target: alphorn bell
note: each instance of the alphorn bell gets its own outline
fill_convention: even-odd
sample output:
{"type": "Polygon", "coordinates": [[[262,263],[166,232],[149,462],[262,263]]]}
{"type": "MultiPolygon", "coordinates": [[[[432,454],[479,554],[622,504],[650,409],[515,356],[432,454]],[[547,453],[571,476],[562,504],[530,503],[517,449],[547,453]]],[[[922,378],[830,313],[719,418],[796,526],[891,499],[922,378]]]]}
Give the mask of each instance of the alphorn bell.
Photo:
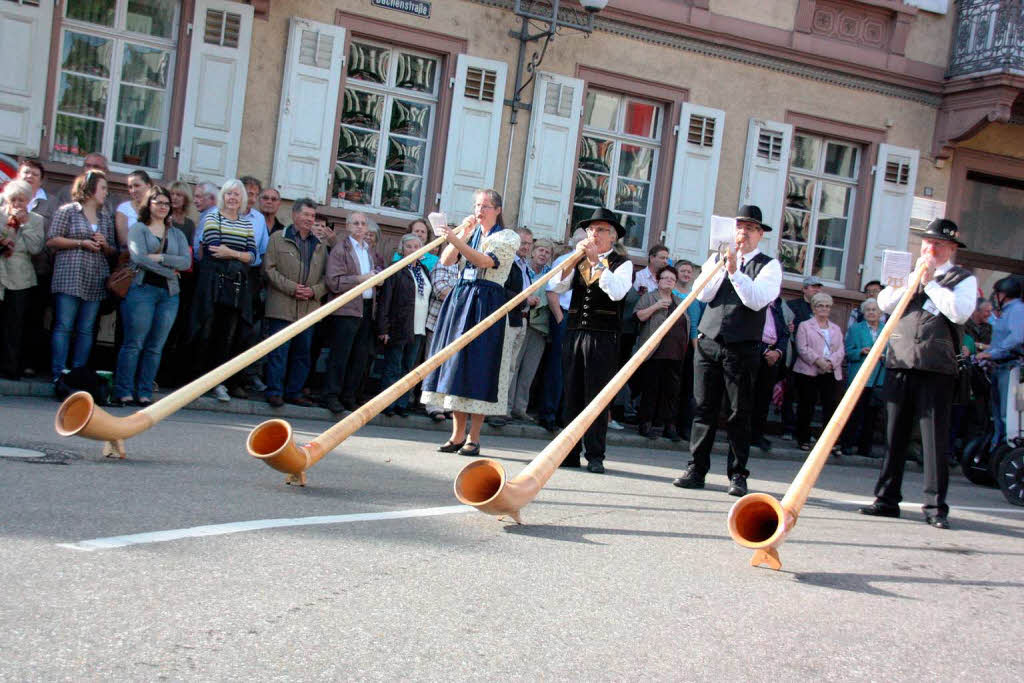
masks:
{"type": "MultiPolygon", "coordinates": [[[[447,241],[445,237],[440,237],[377,274],[225,363],[145,408],[125,417],[115,417],[96,405],[91,395],[84,391],[75,392],[64,400],[58,410],[55,421],[55,429],[60,436],[79,436],[104,442],[103,455],[124,458],[126,454],[124,440],[147,430],[157,423],[181,409],[203,394],[359,296],[365,291],[382,283],[389,277],[447,241]]],[[[468,217],[458,229],[466,230],[470,228],[474,218],[468,217]]]]}
{"type": "Polygon", "coordinates": [[[604,411],[628,380],[656,348],[715,274],[723,267],[724,259],[720,260],[699,278],[688,295],[581,413],[565,428],[513,479],[508,479],[502,464],[492,459],[475,460],[462,469],[454,484],[455,496],[461,503],[472,506],[487,514],[511,517],[516,523],[522,523],[519,511],[533,500],[594,420],[604,411]]]}
{"type": "Polygon", "coordinates": [[[583,255],[583,251],[578,251],[557,268],[539,278],[531,285],[399,380],[304,446],[295,444],[290,423],[281,419],[272,419],[254,427],[247,440],[247,449],[250,455],[260,459],[272,468],[287,474],[286,483],[304,486],[306,482],[306,470],[321,459],[399,397],[425,379],[429,373],[471,342],[488,328],[501,320],[564,268],[574,267],[583,255]]]}
{"type": "Polygon", "coordinates": [[[755,550],[750,562],[753,567],[763,564],[775,570],[782,568],[777,549],[795,525],[798,517],[833,447],[855,406],[891,335],[920,284],[925,269],[922,265],[912,275],[909,286],[881,331],[847,390],[781,502],[767,493],[753,493],[742,497],[732,507],[728,516],[728,532],[739,545],[755,550]]]}

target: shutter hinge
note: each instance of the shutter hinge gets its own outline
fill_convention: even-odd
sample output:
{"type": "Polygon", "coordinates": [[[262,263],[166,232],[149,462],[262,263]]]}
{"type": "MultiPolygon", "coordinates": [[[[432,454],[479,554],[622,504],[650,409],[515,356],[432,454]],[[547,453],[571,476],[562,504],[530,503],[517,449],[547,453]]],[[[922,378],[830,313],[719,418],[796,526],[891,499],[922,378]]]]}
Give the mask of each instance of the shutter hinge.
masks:
{"type": "Polygon", "coordinates": [[[180,158],[180,146],[175,145],[177,146],[174,146],[172,154],[173,158],[180,158]]]}
{"type": "Polygon", "coordinates": [[[41,128],[41,137],[45,137],[47,134],[47,125],[42,123],[41,128]]]}
{"type": "Polygon", "coordinates": [[[661,244],[665,244],[667,239],[667,231],[663,230],[660,234],[660,242],[661,244]]]}
{"type": "Polygon", "coordinates": [[[870,170],[871,175],[875,175],[879,166],[875,165],[871,167],[871,172],[870,170]]]}
{"type": "Polygon", "coordinates": [[[678,136],[679,132],[679,125],[674,125],[673,128],[673,134],[674,136],[678,136]]]}
{"type": "Polygon", "coordinates": [[[193,30],[193,24],[192,22],[188,22],[186,26],[186,33],[187,35],[191,35],[193,30]]]}
{"type": "Polygon", "coordinates": [[[454,86],[456,81],[455,77],[451,77],[449,81],[449,88],[454,90],[454,86]]]}
{"type": "Polygon", "coordinates": [[[858,271],[857,269],[858,274],[863,273],[865,265],[863,264],[865,263],[862,263],[858,265],[858,271]]]}
{"type": "Polygon", "coordinates": [[[439,191],[435,196],[435,204],[439,206],[441,201],[441,194],[439,191]]]}

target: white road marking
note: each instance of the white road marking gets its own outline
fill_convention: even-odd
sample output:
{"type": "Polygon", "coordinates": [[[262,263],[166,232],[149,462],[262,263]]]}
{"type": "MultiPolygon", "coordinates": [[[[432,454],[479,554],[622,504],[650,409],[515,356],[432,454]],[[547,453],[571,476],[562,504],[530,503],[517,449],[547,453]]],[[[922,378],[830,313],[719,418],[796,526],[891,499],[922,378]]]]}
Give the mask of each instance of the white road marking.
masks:
{"type": "Polygon", "coordinates": [[[58,547],[83,551],[105,550],[134,545],[165,542],[189,538],[222,535],[263,529],[300,526],[337,524],[366,521],[427,517],[475,511],[473,507],[462,505],[451,506],[370,513],[359,513],[339,515],[254,520],[150,532],[85,540],[74,543],[59,543],[58,547]]]}
{"type": "MultiPolygon", "coordinates": [[[[985,507],[954,505],[950,506],[951,511],[961,510],[978,512],[999,513],[1009,513],[1024,514],[1024,508],[1017,507],[1007,504],[1007,507],[985,507]]],[[[872,504],[874,500],[838,500],[839,503],[861,506],[867,506],[872,504]]],[[[902,502],[899,508],[907,510],[921,510],[921,504],[910,502],[902,502]]]]}

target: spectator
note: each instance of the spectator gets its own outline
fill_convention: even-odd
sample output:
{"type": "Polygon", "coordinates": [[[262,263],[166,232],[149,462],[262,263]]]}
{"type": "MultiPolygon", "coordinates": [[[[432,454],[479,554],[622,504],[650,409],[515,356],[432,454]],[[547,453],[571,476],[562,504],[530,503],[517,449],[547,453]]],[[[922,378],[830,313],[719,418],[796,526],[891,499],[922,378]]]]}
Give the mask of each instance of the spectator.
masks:
{"type": "MultiPolygon", "coordinates": [[[[515,376],[518,370],[521,353],[526,335],[528,314],[531,306],[539,303],[539,297],[530,297],[507,315],[506,342],[510,356],[507,406],[511,409],[514,401],[515,385],[515,376]]],[[[520,245],[515,255],[514,260],[504,287],[509,301],[530,286],[528,259],[531,255],[533,244],[533,234],[528,228],[522,227],[515,229],[520,238],[520,245]]],[[[500,427],[506,424],[511,417],[503,415],[490,415],[484,420],[490,425],[500,427]]]]}
{"type": "MultiPolygon", "coordinates": [[[[810,319],[814,315],[811,302],[814,296],[821,291],[823,284],[822,280],[816,276],[808,276],[803,279],[802,294],[802,298],[786,300],[786,303],[794,314],[794,328],[798,328],[803,321],[810,319]]],[[[794,345],[796,341],[794,337],[794,345]]]]}
{"type": "MultiPolygon", "coordinates": [[[[842,451],[844,455],[858,454],[870,457],[875,431],[875,424],[885,400],[881,393],[885,377],[884,356],[877,364],[867,381],[855,408],[843,432],[842,451]]],[[[859,306],[862,320],[852,325],[847,331],[845,341],[845,355],[848,365],[848,383],[855,377],[882,328],[881,311],[875,298],[868,298],[859,306]]]]}
{"type": "Polygon", "coordinates": [[[992,326],[991,344],[986,351],[977,354],[978,359],[992,361],[995,367],[991,389],[994,431],[992,441],[993,449],[1006,439],[1006,428],[1007,410],[1011,394],[1010,377],[1012,369],[1020,365],[1024,352],[1024,304],[1021,300],[1022,291],[1021,280],[1011,276],[1000,279],[994,284],[993,299],[1000,314],[992,326]]]}
{"type": "Polygon", "coordinates": [[[25,330],[24,320],[33,290],[37,283],[36,273],[31,257],[43,250],[44,238],[44,217],[27,209],[36,195],[29,183],[16,178],[6,184],[0,197],[0,377],[17,381],[21,376],[21,345],[25,330]]]}
{"type": "MultiPolygon", "coordinates": [[[[426,322],[426,333],[424,343],[424,349],[430,349],[432,345],[432,340],[441,306],[454,287],[458,280],[459,272],[457,263],[446,266],[438,262],[431,273],[432,294],[426,322]]],[[[425,404],[426,412],[434,422],[442,422],[445,418],[445,412],[442,406],[435,404],[425,404]]]]}
{"type": "Polygon", "coordinates": [[[144,170],[138,169],[130,173],[127,178],[127,185],[130,198],[118,205],[115,212],[115,224],[118,244],[121,249],[127,246],[129,228],[138,221],[138,213],[146,198],[148,191],[153,185],[149,175],[144,170]]]}
{"type": "Polygon", "coordinates": [[[965,332],[973,338],[977,352],[984,351],[991,344],[993,325],[988,321],[992,317],[993,307],[992,303],[987,299],[978,297],[975,310],[965,324],[965,332]]]}
{"type": "Polygon", "coordinates": [[[771,450],[771,442],[765,437],[765,429],[770,405],[772,400],[774,388],[780,378],[780,372],[785,371],[785,351],[788,347],[790,335],[784,314],[784,305],[781,297],[777,297],[769,306],[765,319],[761,343],[762,349],[759,368],[754,385],[754,400],[751,419],[751,443],[766,452],[771,450]]]}
{"type": "MultiPolygon", "coordinates": [[[[882,283],[878,280],[871,280],[864,285],[863,291],[868,299],[877,299],[878,294],[882,288],[882,283]]],[[[863,321],[863,313],[861,307],[854,307],[850,312],[847,324],[847,332],[851,329],[854,324],[863,321]]],[[[881,313],[880,323],[883,325],[889,317],[881,313]]]]}
{"type": "Polygon", "coordinates": [[[124,339],[118,354],[113,393],[115,403],[129,405],[133,399],[141,406],[151,405],[154,381],[160,364],[163,347],[177,314],[179,295],[178,272],[191,266],[189,243],[185,235],[171,223],[171,193],[162,187],[154,186],[148,192],[139,210],[137,222],[128,230],[128,250],[137,272],[131,286],[119,309],[124,322],[124,339]]]}
{"type": "MultiPolygon", "coordinates": [[[[221,188],[216,207],[206,212],[204,221],[197,227],[196,234],[200,242],[195,253],[200,257],[190,325],[190,339],[194,340],[193,351],[197,374],[216,368],[230,359],[242,322],[252,323],[252,296],[249,290],[248,269],[256,258],[256,242],[253,223],[249,216],[245,187],[239,179],[229,179],[221,188]]],[[[213,397],[222,402],[230,401],[229,390],[224,383],[214,388],[213,397]]],[[[237,376],[227,380],[229,385],[240,381],[237,376]]]]}
{"type": "MultiPolygon", "coordinates": [[[[24,313],[19,322],[24,328],[19,364],[25,376],[34,376],[49,364],[50,334],[44,323],[48,310],[52,312],[52,300],[50,294],[50,282],[52,271],[52,255],[44,246],[30,257],[35,271],[36,284],[28,290],[24,313]]],[[[56,197],[49,197],[42,187],[45,171],[41,163],[34,159],[24,159],[19,166],[18,177],[32,188],[33,195],[26,209],[43,217],[43,240],[53,215],[58,206],[56,197]]]]}
{"type": "MultiPolygon", "coordinates": [[[[550,310],[539,297],[530,297],[533,301],[528,315],[526,335],[510,385],[512,399],[510,403],[510,414],[514,419],[525,420],[533,382],[544,353],[550,328],[550,310]]],[[[534,241],[528,272],[531,282],[548,272],[553,245],[550,240],[542,238],[534,241]]]]}
{"type": "Polygon", "coordinates": [[[47,225],[56,206],[51,201],[42,185],[45,175],[45,170],[42,164],[36,159],[23,159],[19,165],[17,178],[27,183],[31,190],[31,197],[27,205],[26,210],[42,216],[44,220],[44,230],[47,225]]]}
{"type": "Polygon", "coordinates": [[[51,289],[55,297],[55,318],[51,344],[51,377],[55,382],[65,370],[72,331],[76,334],[71,368],[87,366],[93,342],[93,331],[100,304],[105,297],[105,281],[110,273],[108,259],[116,253],[116,233],[112,217],[104,206],[107,193],[107,176],[99,171],[88,171],[75,179],[71,195],[74,201],[56,210],[47,233],[46,245],[55,255],[51,289]]]}
{"type": "MultiPolygon", "coordinates": [[[[421,262],[416,261],[386,280],[381,289],[375,323],[377,337],[384,349],[384,366],[381,379],[382,389],[391,386],[413,368],[416,363],[426,332],[426,320],[430,302],[431,289],[430,274],[421,262]]],[[[383,413],[388,416],[396,414],[406,418],[413,392],[411,390],[395,400],[383,413]]],[[[408,233],[400,239],[400,248],[406,257],[423,247],[422,239],[414,233],[408,233]]]]}
{"type": "MultiPolygon", "coordinates": [[[[179,386],[190,379],[193,366],[191,350],[186,342],[191,318],[191,308],[195,290],[195,269],[192,263],[193,250],[192,246],[195,233],[196,224],[189,215],[193,199],[193,192],[189,185],[180,181],[176,181],[170,185],[171,207],[171,225],[176,228],[186,237],[190,258],[190,267],[178,272],[178,303],[177,314],[164,346],[163,357],[157,381],[166,386],[179,386]]],[[[194,195],[198,197],[202,191],[197,184],[194,195]]]]}
{"type": "MultiPolygon", "coordinates": [[[[639,424],[638,433],[652,439],[658,438],[664,428],[664,436],[673,441],[681,441],[675,426],[683,360],[690,342],[690,322],[685,313],[672,327],[655,350],[640,368],[642,391],[638,413],[639,424]]],[[[634,316],[642,323],[636,345],[641,347],[655,333],[682,302],[673,292],[678,280],[676,268],[665,265],[658,271],[656,288],[643,294],[637,303],[634,316]]]]}
{"type": "MultiPolygon", "coordinates": [[[[695,408],[694,393],[694,362],[699,323],[707,304],[695,298],[686,311],[690,322],[690,344],[683,362],[680,386],[679,411],[677,430],[682,440],[689,440],[695,408]]],[[[690,292],[697,268],[697,265],[687,260],[680,260],[675,265],[679,277],[675,292],[680,298],[685,298],[690,292]]]]}
{"type": "MultiPolygon", "coordinates": [[[[96,171],[100,171],[106,175],[109,175],[108,163],[106,157],[99,153],[89,153],[83,159],[82,174],[91,170],[96,171]]],[[[52,204],[53,211],[73,201],[72,194],[73,183],[70,183],[59,190],[52,204]]],[[[108,193],[104,203],[104,207],[108,215],[114,220],[116,203],[112,194],[108,188],[108,193]]]]}
{"type": "Polygon", "coordinates": [[[796,420],[793,406],[798,394],[795,375],[791,370],[798,357],[796,346],[796,330],[802,322],[811,318],[813,314],[810,303],[813,296],[821,291],[823,283],[817,276],[808,276],[803,279],[802,298],[788,299],[786,303],[792,314],[792,322],[789,328],[791,335],[791,347],[788,354],[789,368],[784,386],[783,402],[782,407],[783,439],[792,439],[796,420]]]}
{"type": "Polygon", "coordinates": [[[648,252],[648,266],[635,274],[633,288],[641,295],[648,292],[654,292],[659,289],[658,273],[669,263],[669,250],[665,245],[657,244],[650,248],[648,252]]]}
{"type": "MultiPolygon", "coordinates": [[[[414,234],[420,238],[422,244],[425,245],[429,242],[429,223],[424,219],[418,218],[411,221],[408,225],[408,234],[414,234]]],[[[438,256],[432,252],[428,252],[420,258],[420,262],[427,268],[428,272],[432,272],[438,261],[438,256]]],[[[393,255],[391,262],[399,261],[401,257],[397,250],[393,255]]]]}
{"type": "MultiPolygon", "coordinates": [[[[330,356],[325,384],[326,407],[334,413],[354,410],[371,347],[371,328],[375,291],[370,288],[332,314],[333,328],[330,356]]],[[[372,277],[376,271],[371,250],[366,241],[367,216],[360,212],[351,213],[346,222],[347,238],[340,239],[331,250],[328,261],[326,279],[327,287],[336,298],[372,277]]]]}
{"type": "Polygon", "coordinates": [[[170,186],[170,193],[172,205],[170,217],[171,225],[176,228],[186,237],[188,245],[191,245],[195,230],[196,224],[189,215],[193,199],[193,193],[187,184],[180,181],[175,181],[170,186]]]}
{"type": "Polygon", "coordinates": [[[259,210],[264,219],[269,230],[270,235],[285,228],[285,225],[279,220],[277,215],[280,208],[281,200],[281,196],[278,190],[271,187],[267,187],[262,189],[259,195],[259,210]]]}
{"type": "MultiPolygon", "coordinates": [[[[810,424],[816,404],[821,403],[823,425],[829,420],[836,407],[838,382],[842,377],[842,363],[845,355],[841,329],[829,317],[833,301],[829,294],[819,293],[812,296],[811,307],[814,313],[812,318],[801,323],[797,328],[796,337],[797,359],[793,368],[799,399],[796,429],[796,435],[799,448],[806,451],[810,449],[810,424]]],[[[835,453],[840,453],[837,446],[835,453]]]]}
{"type": "Polygon", "coordinates": [[[199,216],[198,226],[203,223],[203,214],[216,206],[219,192],[219,188],[212,183],[203,181],[197,184],[193,194],[195,206],[199,216]]]}
{"type": "MultiPolygon", "coordinates": [[[[325,278],[328,250],[312,231],[316,215],[316,204],[312,199],[302,198],[292,204],[292,225],[271,235],[264,262],[264,269],[268,282],[266,309],[268,334],[273,335],[318,308],[321,299],[327,292],[325,278]]],[[[312,406],[313,402],[301,394],[311,367],[310,351],[315,329],[311,326],[277,347],[267,355],[265,397],[268,404],[277,408],[285,402],[301,406],[312,406]]]]}

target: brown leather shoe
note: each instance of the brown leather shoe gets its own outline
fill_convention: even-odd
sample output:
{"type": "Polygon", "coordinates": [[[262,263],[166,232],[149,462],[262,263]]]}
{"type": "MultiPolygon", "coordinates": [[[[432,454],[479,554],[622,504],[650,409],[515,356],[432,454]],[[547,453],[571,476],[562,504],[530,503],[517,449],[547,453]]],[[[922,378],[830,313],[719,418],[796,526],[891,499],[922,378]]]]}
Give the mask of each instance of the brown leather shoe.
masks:
{"type": "Polygon", "coordinates": [[[270,396],[266,398],[266,402],[273,407],[280,407],[284,405],[284,400],[279,396],[270,396]]]}
{"type": "Polygon", "coordinates": [[[313,401],[308,398],[304,396],[300,396],[291,398],[284,399],[286,403],[303,407],[312,407],[315,405],[313,401]]]}

